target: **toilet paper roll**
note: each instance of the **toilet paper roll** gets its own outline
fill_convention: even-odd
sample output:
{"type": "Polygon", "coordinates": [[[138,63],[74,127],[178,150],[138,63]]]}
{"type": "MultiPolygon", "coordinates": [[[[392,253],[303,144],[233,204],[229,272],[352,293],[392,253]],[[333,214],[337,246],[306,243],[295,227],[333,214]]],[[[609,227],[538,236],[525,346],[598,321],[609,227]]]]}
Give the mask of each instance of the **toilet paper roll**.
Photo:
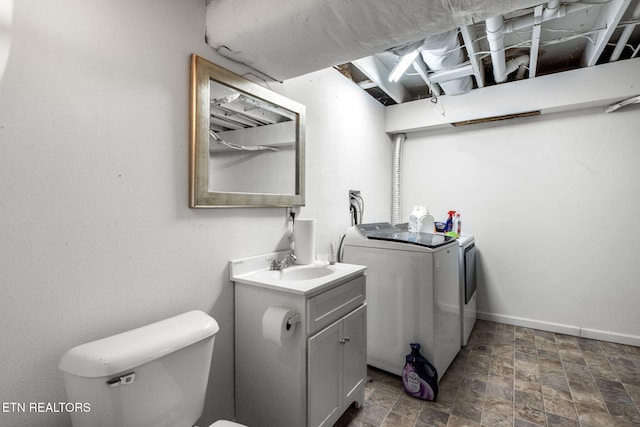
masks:
{"type": "Polygon", "coordinates": [[[297,323],[294,323],[290,326],[287,325],[288,320],[296,315],[295,311],[286,308],[271,306],[268,307],[263,316],[262,325],[262,332],[263,338],[276,344],[282,346],[284,341],[293,335],[297,323]]]}
{"type": "Polygon", "coordinates": [[[294,239],[294,253],[296,257],[296,264],[312,264],[315,260],[315,219],[300,219],[295,222],[294,239]]]}

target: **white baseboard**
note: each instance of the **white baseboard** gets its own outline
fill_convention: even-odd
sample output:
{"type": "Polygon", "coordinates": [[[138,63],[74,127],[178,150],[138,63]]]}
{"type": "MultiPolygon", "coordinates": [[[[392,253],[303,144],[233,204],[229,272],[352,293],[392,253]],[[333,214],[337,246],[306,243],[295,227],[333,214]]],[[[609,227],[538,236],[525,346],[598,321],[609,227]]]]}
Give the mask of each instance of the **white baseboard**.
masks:
{"type": "Polygon", "coordinates": [[[582,328],[581,335],[582,337],[612,342],[629,345],[636,346],[640,346],[640,337],[632,335],[616,333],[613,332],[596,330],[592,329],[582,328]]]}
{"type": "Polygon", "coordinates": [[[560,324],[537,320],[478,311],[477,318],[484,320],[524,327],[575,336],[629,345],[636,346],[640,346],[640,336],[631,335],[585,328],[577,326],[560,324]]]}

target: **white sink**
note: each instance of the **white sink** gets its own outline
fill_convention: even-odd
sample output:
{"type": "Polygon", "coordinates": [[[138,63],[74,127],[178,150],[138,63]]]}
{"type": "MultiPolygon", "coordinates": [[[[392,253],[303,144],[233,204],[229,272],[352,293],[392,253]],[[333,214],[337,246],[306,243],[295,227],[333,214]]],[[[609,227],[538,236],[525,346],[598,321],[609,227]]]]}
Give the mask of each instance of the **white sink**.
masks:
{"type": "Polygon", "coordinates": [[[264,276],[270,280],[277,280],[300,281],[316,279],[330,275],[336,272],[336,269],[327,265],[320,265],[312,264],[308,265],[293,266],[277,271],[265,271],[254,273],[264,276]]]}
{"type": "Polygon", "coordinates": [[[267,259],[274,258],[281,259],[287,256],[291,251],[283,251],[275,253],[230,261],[230,280],[239,283],[265,287],[306,295],[320,291],[358,275],[362,274],[366,267],[357,265],[338,263],[331,265],[324,263],[318,263],[306,265],[294,265],[278,271],[269,270],[270,263],[267,259]]]}

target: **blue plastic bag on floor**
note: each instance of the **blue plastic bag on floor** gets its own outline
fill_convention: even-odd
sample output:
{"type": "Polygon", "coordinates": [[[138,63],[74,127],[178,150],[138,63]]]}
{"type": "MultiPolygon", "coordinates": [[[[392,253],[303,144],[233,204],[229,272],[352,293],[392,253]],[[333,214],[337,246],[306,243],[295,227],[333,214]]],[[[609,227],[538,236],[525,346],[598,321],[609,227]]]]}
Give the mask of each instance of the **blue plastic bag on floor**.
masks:
{"type": "Polygon", "coordinates": [[[402,374],[402,380],[405,391],[408,395],[424,400],[436,400],[438,392],[438,375],[436,369],[420,352],[420,343],[410,343],[411,353],[406,356],[406,362],[402,374]]]}

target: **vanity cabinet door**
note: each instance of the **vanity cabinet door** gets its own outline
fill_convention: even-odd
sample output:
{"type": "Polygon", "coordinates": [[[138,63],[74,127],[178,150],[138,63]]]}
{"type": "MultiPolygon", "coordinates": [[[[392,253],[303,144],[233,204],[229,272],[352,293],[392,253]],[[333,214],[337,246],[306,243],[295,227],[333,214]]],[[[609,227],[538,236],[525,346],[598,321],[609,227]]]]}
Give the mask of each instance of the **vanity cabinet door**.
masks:
{"type": "Polygon", "coordinates": [[[343,335],[342,340],[346,340],[343,344],[343,403],[345,406],[353,401],[358,402],[358,406],[363,405],[360,396],[362,396],[367,377],[366,368],[366,303],[349,314],[342,320],[343,326],[343,335]]]}
{"type": "Polygon", "coordinates": [[[338,420],[341,414],[342,398],[342,345],[340,341],[342,337],[342,321],[337,321],[308,339],[308,418],[310,427],[330,427],[338,420]]]}
{"type": "Polygon", "coordinates": [[[309,427],[332,427],[351,403],[355,401],[359,406],[363,403],[364,389],[366,377],[366,303],[359,307],[331,325],[309,338],[308,343],[308,395],[309,427]]]}

